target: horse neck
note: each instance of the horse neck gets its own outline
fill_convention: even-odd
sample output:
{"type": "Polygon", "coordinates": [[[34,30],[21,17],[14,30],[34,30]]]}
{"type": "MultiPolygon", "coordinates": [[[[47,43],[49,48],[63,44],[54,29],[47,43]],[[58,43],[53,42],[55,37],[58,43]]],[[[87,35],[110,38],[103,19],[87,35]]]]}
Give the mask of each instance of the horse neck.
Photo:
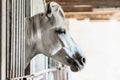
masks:
{"type": "Polygon", "coordinates": [[[26,28],[26,51],[25,56],[26,66],[34,56],[43,51],[43,49],[41,37],[41,28],[42,30],[41,23],[41,16],[40,15],[36,15],[32,17],[31,17],[25,21],[27,21],[26,25],[27,23],[26,28]]]}

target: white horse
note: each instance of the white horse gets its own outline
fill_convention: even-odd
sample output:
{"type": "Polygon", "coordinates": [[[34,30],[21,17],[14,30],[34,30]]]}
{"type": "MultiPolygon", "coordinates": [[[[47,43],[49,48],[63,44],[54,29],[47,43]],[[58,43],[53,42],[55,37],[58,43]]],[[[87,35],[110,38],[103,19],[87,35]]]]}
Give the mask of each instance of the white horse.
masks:
{"type": "Polygon", "coordinates": [[[81,70],[84,66],[85,62],[85,58],[77,44],[74,41],[71,37],[66,27],[64,12],[63,11],[59,4],[58,4],[55,2],[48,2],[46,6],[46,12],[42,14],[38,14],[34,16],[27,18],[26,19],[26,49],[25,58],[26,68],[32,58],[38,54],[41,53],[47,56],[57,60],[58,61],[66,65],[70,66],[72,71],[77,71],[81,70]]]}

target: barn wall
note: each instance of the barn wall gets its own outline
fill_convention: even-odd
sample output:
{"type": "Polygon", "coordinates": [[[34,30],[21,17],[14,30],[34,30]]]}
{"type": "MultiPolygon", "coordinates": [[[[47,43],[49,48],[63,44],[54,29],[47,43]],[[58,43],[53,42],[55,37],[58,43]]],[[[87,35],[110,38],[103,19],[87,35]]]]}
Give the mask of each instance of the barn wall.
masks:
{"type": "Polygon", "coordinates": [[[100,21],[91,21],[88,19],[84,20],[80,20],[82,21],[74,20],[70,20],[70,26],[69,28],[71,35],[73,38],[81,48],[82,50],[86,56],[86,64],[83,70],[77,73],[72,73],[71,71],[71,80],[120,80],[120,62],[120,35],[119,37],[120,31],[120,22],[114,21],[116,20],[100,21]]]}
{"type": "Polygon", "coordinates": [[[56,1],[61,3],[62,2],[67,2],[64,4],[70,4],[68,3],[73,4],[86,5],[93,5],[94,7],[103,6],[120,6],[120,0],[46,0],[49,1],[56,1]]]}

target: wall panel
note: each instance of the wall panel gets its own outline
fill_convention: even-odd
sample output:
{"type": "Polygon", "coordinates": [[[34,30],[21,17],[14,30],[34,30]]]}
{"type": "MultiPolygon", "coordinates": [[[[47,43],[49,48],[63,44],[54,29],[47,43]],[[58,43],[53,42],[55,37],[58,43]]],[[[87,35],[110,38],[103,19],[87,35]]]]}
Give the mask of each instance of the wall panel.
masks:
{"type": "Polygon", "coordinates": [[[6,47],[7,45],[6,49],[7,47],[7,59],[6,57],[7,63],[7,69],[6,67],[7,73],[7,79],[10,78],[16,77],[23,76],[25,72],[24,71],[25,62],[24,59],[25,55],[24,57],[25,51],[25,29],[24,25],[25,11],[25,0],[7,0],[7,6],[5,7],[7,7],[6,11],[7,10],[6,24],[7,28],[6,29],[7,33],[6,31],[7,36],[6,39],[7,37],[7,42],[6,47]]]}

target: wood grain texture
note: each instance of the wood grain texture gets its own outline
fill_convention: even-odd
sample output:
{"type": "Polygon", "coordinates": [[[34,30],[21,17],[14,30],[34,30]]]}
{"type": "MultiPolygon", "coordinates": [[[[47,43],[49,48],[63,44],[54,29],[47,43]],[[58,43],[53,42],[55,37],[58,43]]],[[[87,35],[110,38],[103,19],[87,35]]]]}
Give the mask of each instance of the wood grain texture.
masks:
{"type": "Polygon", "coordinates": [[[77,5],[75,4],[80,5],[91,5],[95,7],[101,7],[102,6],[111,7],[115,6],[114,7],[120,6],[120,0],[48,0],[45,2],[54,1],[60,3],[58,4],[71,5],[77,5]]]}
{"type": "Polygon", "coordinates": [[[82,20],[82,19],[89,18],[93,20],[108,20],[117,12],[113,11],[97,11],[93,12],[66,12],[65,14],[66,18],[74,18],[82,20]]]}

